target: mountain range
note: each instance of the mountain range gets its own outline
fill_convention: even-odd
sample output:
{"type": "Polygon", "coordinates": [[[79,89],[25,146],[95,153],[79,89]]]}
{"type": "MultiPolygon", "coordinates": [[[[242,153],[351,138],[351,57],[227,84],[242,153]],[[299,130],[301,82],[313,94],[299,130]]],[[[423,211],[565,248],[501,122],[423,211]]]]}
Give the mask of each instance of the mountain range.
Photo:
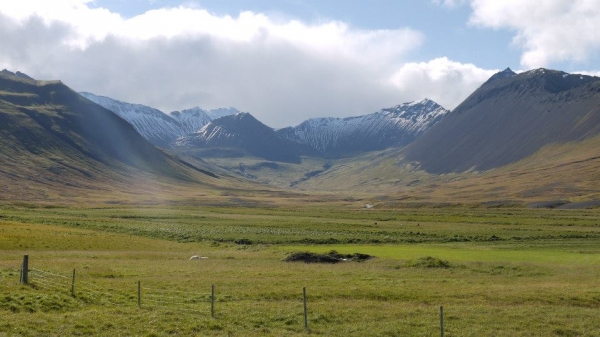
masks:
{"type": "Polygon", "coordinates": [[[82,96],[99,105],[115,113],[128,122],[145,138],[155,145],[162,147],[168,147],[170,143],[179,137],[195,132],[214,119],[233,114],[240,112],[234,108],[223,108],[208,110],[204,110],[197,107],[180,111],[176,111],[166,114],[157,109],[146,106],[145,105],[122,102],[108,97],[95,95],[88,92],[79,92],[82,96]]]}
{"type": "Polygon", "coordinates": [[[213,120],[194,133],[178,138],[171,147],[179,152],[187,152],[197,157],[241,157],[248,155],[259,157],[272,161],[300,163],[302,155],[317,155],[318,153],[308,146],[281,137],[271,128],[262,123],[248,113],[238,113],[213,120]]]}
{"type": "Polygon", "coordinates": [[[222,190],[217,195],[226,196],[235,191],[249,190],[266,192],[264,185],[246,184],[247,178],[276,187],[312,191],[382,194],[382,202],[394,196],[400,200],[548,200],[600,200],[600,78],[546,69],[537,69],[517,74],[508,68],[491,77],[451,112],[428,99],[406,103],[358,117],[310,119],[296,126],[274,130],[252,116],[232,108],[205,110],[197,107],[168,114],[147,106],[127,103],[88,93],[77,93],[59,81],[37,81],[22,73],[3,70],[0,75],[0,185],[5,199],[42,200],[107,191],[106,198],[129,191],[130,196],[151,189],[158,195],[173,193],[212,195],[209,190],[222,190]]]}
{"type": "Polygon", "coordinates": [[[367,115],[345,118],[321,118],[308,120],[297,126],[275,130],[267,126],[248,113],[240,113],[235,108],[219,109],[205,111],[199,108],[173,112],[167,115],[156,109],[141,105],[122,102],[105,97],[82,92],[83,96],[114,112],[134,126],[139,133],[155,145],[204,157],[238,157],[246,155],[256,156],[268,160],[286,162],[299,162],[302,155],[336,158],[384,149],[390,147],[403,147],[416,139],[432,126],[441,120],[449,111],[429,99],[402,104],[367,115]]]}
{"type": "Polygon", "coordinates": [[[420,101],[405,103],[370,114],[361,116],[345,118],[318,118],[308,120],[295,127],[284,128],[277,131],[282,137],[311,147],[325,157],[339,157],[372,151],[381,150],[390,147],[401,147],[409,144],[442,119],[449,111],[433,101],[428,99],[424,99],[420,101]]]}

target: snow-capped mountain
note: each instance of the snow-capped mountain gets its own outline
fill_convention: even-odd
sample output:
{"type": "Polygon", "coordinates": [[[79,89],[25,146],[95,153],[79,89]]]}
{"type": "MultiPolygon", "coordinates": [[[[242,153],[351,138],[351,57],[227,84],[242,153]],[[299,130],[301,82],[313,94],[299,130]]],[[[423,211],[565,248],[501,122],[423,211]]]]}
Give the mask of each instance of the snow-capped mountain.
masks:
{"type": "Polygon", "coordinates": [[[194,107],[196,108],[187,109],[180,111],[175,111],[170,113],[170,116],[180,124],[181,130],[177,137],[193,133],[197,131],[207,124],[213,119],[203,110],[198,107],[194,107]]]}
{"type": "Polygon", "coordinates": [[[177,138],[197,131],[214,119],[220,117],[227,115],[234,114],[238,112],[235,108],[225,108],[206,110],[196,107],[180,111],[175,111],[170,114],[166,114],[156,109],[139,104],[133,104],[120,101],[86,92],[80,92],[82,96],[107,109],[112,111],[122,118],[129,122],[142,136],[157,146],[167,146],[177,138]]]}
{"type": "Polygon", "coordinates": [[[406,103],[371,114],[362,116],[345,118],[320,118],[308,120],[295,127],[289,127],[276,131],[261,123],[249,114],[240,112],[234,108],[227,108],[204,110],[198,107],[166,114],[158,110],[144,105],[127,103],[83,91],[82,96],[112,111],[130,123],[146,139],[158,146],[190,151],[194,147],[205,149],[211,147],[231,150],[235,149],[265,158],[296,161],[300,155],[313,155],[329,157],[337,157],[394,147],[401,147],[407,145],[444,117],[448,111],[433,101],[426,99],[416,102],[406,103]],[[267,153],[274,150],[273,155],[267,153]]]}
{"type": "Polygon", "coordinates": [[[483,85],[485,85],[497,80],[500,80],[516,76],[516,73],[509,68],[511,67],[508,67],[502,71],[499,72],[490,77],[483,85]]]}
{"type": "MultiPolygon", "coordinates": [[[[221,153],[230,153],[235,152],[241,156],[248,154],[274,161],[289,162],[300,162],[300,156],[304,154],[316,154],[311,148],[281,137],[271,128],[265,125],[248,113],[238,113],[213,120],[197,132],[178,138],[173,145],[176,150],[188,151],[196,149],[219,149],[221,153]]],[[[207,155],[207,151],[202,154],[207,155]]]]}
{"type": "Polygon", "coordinates": [[[226,116],[238,114],[240,112],[234,107],[205,110],[195,106],[194,108],[171,112],[170,115],[182,125],[183,133],[179,136],[190,134],[196,132],[213,120],[226,116]]]}
{"type": "Polygon", "coordinates": [[[213,120],[220,118],[225,116],[234,115],[240,112],[236,108],[232,107],[228,107],[230,108],[218,108],[214,109],[204,110],[207,115],[213,120]]]}
{"type": "Polygon", "coordinates": [[[181,125],[178,121],[158,110],[150,107],[139,104],[134,104],[123,102],[102,96],[98,96],[87,92],[81,92],[80,95],[101,106],[115,113],[123,119],[130,123],[141,135],[152,143],[159,146],[164,146],[168,144],[175,138],[182,135],[182,129],[181,125]]]}
{"type": "Polygon", "coordinates": [[[311,146],[325,156],[336,157],[356,153],[383,149],[394,146],[404,146],[416,139],[428,129],[442,119],[449,111],[429,99],[424,99],[420,101],[406,103],[382,110],[372,114],[347,118],[318,118],[308,120],[295,127],[290,127],[278,130],[277,133],[284,138],[311,146]]]}

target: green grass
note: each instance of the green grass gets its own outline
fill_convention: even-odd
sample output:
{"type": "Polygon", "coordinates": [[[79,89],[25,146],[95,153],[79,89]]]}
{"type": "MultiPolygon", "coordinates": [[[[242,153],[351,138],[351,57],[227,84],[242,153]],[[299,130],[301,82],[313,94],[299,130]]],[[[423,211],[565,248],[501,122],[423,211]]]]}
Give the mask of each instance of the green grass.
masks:
{"type": "Polygon", "coordinates": [[[6,207],[0,211],[0,335],[105,335],[292,336],[309,335],[356,336],[439,336],[439,306],[444,305],[447,336],[595,336],[600,322],[600,243],[599,211],[569,211],[462,209],[372,210],[229,208],[30,208],[6,207]],[[344,254],[363,253],[377,256],[373,260],[328,265],[283,262],[286,255],[296,251],[328,252],[333,249],[344,254]],[[31,286],[18,285],[22,254],[30,255],[31,286]],[[310,333],[303,330],[302,287],[307,287],[310,333]],[[216,318],[210,316],[210,289],[216,285],[216,318]],[[70,280],[74,268],[77,272],[75,297],[70,295],[70,280]],[[137,308],[137,281],[142,283],[142,308],[137,308]],[[189,261],[191,255],[208,256],[209,260],[189,261]],[[233,243],[243,238],[253,241],[249,246],[233,243]],[[336,244],[322,243],[330,239],[338,240],[336,244]],[[470,240],[451,240],[458,237],[470,240]]]}

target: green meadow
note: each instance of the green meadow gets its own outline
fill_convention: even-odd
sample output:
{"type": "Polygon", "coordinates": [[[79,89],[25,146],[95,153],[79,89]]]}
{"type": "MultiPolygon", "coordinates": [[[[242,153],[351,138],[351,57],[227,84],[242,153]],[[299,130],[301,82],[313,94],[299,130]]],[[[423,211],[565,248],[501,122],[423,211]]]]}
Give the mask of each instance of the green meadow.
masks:
{"type": "Polygon", "coordinates": [[[600,210],[537,210],[514,208],[424,208],[388,210],[326,205],[294,208],[192,207],[109,207],[99,208],[3,206],[0,211],[0,336],[61,336],[70,335],[143,336],[298,336],[313,335],[336,336],[440,336],[440,306],[444,307],[444,336],[598,336],[600,324],[600,210]],[[332,250],[345,254],[361,253],[376,256],[368,261],[319,264],[283,261],[292,252],[326,253],[332,250]],[[19,284],[19,270],[24,254],[29,255],[29,285],[19,284]],[[304,324],[302,287],[307,291],[308,331],[304,324]],[[214,318],[211,314],[211,287],[215,286],[214,318]],[[76,273],[74,293],[71,293],[73,269],[76,273]],[[200,260],[188,260],[193,254],[208,258],[200,260]],[[138,281],[141,295],[138,308],[138,281]]]}

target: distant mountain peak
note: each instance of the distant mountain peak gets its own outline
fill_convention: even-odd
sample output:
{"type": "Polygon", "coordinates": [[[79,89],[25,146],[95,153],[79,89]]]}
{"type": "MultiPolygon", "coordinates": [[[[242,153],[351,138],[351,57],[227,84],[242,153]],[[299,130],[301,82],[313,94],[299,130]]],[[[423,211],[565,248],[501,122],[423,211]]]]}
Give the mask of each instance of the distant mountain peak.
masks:
{"type": "Polygon", "coordinates": [[[237,112],[236,114],[232,115],[234,119],[243,120],[256,120],[256,118],[249,113],[247,112],[237,112]]]}
{"type": "Polygon", "coordinates": [[[178,111],[174,111],[169,114],[176,116],[183,114],[190,114],[192,115],[205,114],[212,119],[216,119],[225,116],[230,115],[234,115],[240,111],[233,107],[222,108],[208,109],[199,108],[201,107],[198,106],[178,111]]]}
{"type": "Polygon", "coordinates": [[[19,71],[18,71],[15,73],[12,72],[6,69],[3,69],[0,73],[4,75],[7,75],[29,80],[34,80],[33,78],[19,71]]]}
{"type": "Polygon", "coordinates": [[[364,152],[380,150],[390,147],[401,147],[411,142],[444,117],[448,111],[433,101],[426,98],[418,101],[407,102],[367,115],[344,118],[312,118],[294,127],[278,130],[279,134],[283,137],[311,147],[328,157],[339,157],[364,152]]]}
{"type": "Polygon", "coordinates": [[[519,79],[524,81],[531,90],[539,90],[541,89],[551,93],[556,93],[563,92],[587,85],[598,80],[598,77],[580,74],[570,74],[563,71],[543,68],[539,68],[524,72],[519,75],[519,79]]]}
{"type": "Polygon", "coordinates": [[[538,69],[533,69],[523,72],[523,74],[528,75],[538,75],[551,74],[555,73],[566,74],[565,72],[561,71],[543,68],[536,68],[538,69]]]}
{"type": "Polygon", "coordinates": [[[484,84],[488,84],[495,81],[512,77],[516,75],[518,75],[508,67],[507,68],[491,76],[484,84]]]}
{"type": "Polygon", "coordinates": [[[405,158],[410,161],[419,162],[422,168],[428,171],[437,173],[464,172],[470,170],[486,170],[506,165],[525,158],[531,155],[548,144],[569,142],[583,139],[600,133],[600,111],[598,103],[600,99],[600,78],[577,74],[570,74],[557,70],[539,68],[515,74],[508,69],[493,76],[466,99],[446,118],[432,130],[410,145],[405,151],[405,158]],[[457,130],[470,130],[467,132],[457,132],[457,130]]]}
{"type": "Polygon", "coordinates": [[[275,161],[299,163],[301,155],[313,151],[307,147],[281,137],[273,129],[262,123],[249,113],[245,112],[239,112],[234,115],[228,115],[211,121],[195,133],[178,138],[174,143],[175,148],[186,149],[217,149],[212,155],[220,155],[230,153],[246,153],[269,160],[275,161]]]}
{"type": "Polygon", "coordinates": [[[95,95],[87,92],[81,92],[80,94],[90,100],[112,111],[133,125],[139,133],[154,144],[159,146],[168,147],[170,143],[179,137],[196,132],[211,121],[219,117],[232,114],[239,111],[234,108],[222,108],[206,110],[196,107],[179,111],[174,111],[169,114],[166,114],[159,110],[144,105],[122,102],[108,97],[95,95]]]}
{"type": "Polygon", "coordinates": [[[180,116],[183,114],[197,115],[206,113],[205,112],[205,111],[199,107],[193,107],[193,108],[181,110],[182,111],[174,111],[170,113],[170,115],[175,116],[180,116]]]}
{"type": "Polygon", "coordinates": [[[233,107],[229,107],[227,108],[220,108],[205,110],[206,112],[213,120],[224,116],[236,114],[240,111],[233,107]]]}
{"type": "Polygon", "coordinates": [[[427,98],[423,98],[423,99],[416,101],[409,102],[403,104],[410,105],[424,105],[433,103],[437,104],[437,103],[427,98]]]}

